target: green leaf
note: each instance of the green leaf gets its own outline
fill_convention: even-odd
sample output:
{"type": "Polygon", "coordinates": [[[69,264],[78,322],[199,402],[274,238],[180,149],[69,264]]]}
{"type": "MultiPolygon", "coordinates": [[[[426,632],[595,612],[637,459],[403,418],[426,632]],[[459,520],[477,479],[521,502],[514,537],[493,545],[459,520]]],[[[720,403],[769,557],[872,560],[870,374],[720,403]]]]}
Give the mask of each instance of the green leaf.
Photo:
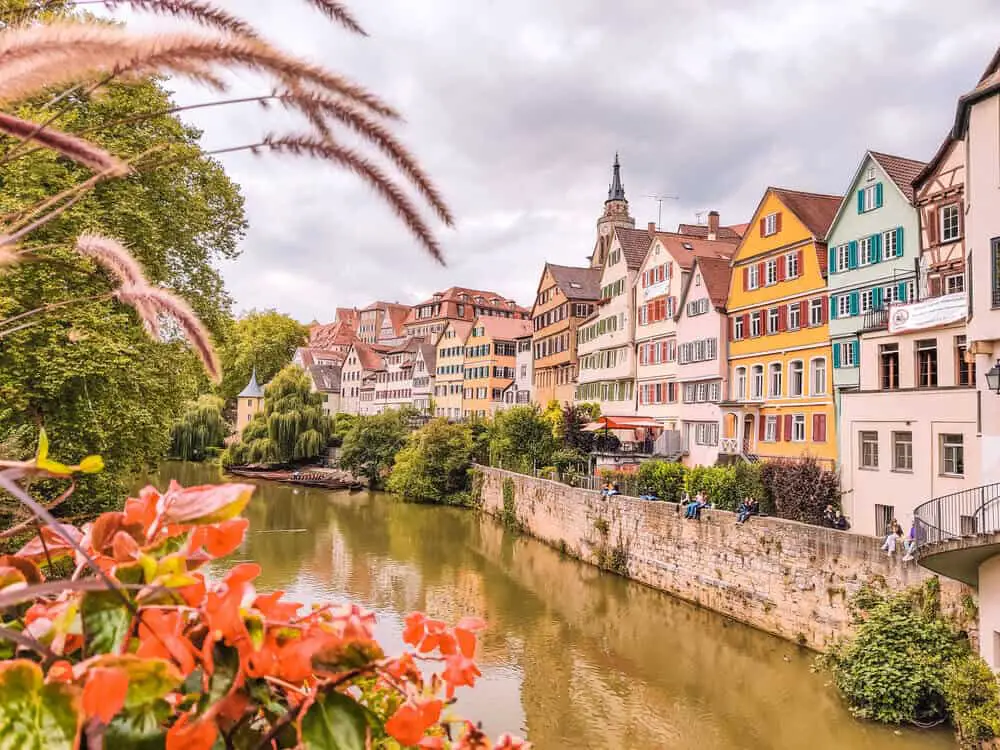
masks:
{"type": "Polygon", "coordinates": [[[105,731],[104,747],[119,750],[164,750],[165,746],[166,731],[162,725],[171,712],[170,705],[161,699],[137,709],[127,709],[116,716],[105,731]]]}
{"type": "Polygon", "coordinates": [[[329,690],[320,694],[303,716],[301,722],[302,739],[304,747],[316,750],[364,750],[368,720],[365,710],[353,699],[334,690],[329,690]]]}
{"type": "Polygon", "coordinates": [[[87,664],[88,668],[100,667],[122,669],[128,674],[129,682],[125,705],[126,709],[138,708],[156,702],[168,693],[175,690],[183,681],[182,676],[174,665],[162,659],[142,658],[132,655],[115,656],[105,655],[92,660],[87,664]]]}
{"type": "Polygon", "coordinates": [[[214,671],[209,681],[209,687],[201,699],[199,707],[202,712],[206,710],[229,694],[237,678],[240,663],[239,654],[236,648],[224,644],[220,642],[216,642],[213,647],[213,655],[214,671]]]}
{"type": "Polygon", "coordinates": [[[85,640],[84,651],[86,657],[98,654],[117,653],[128,634],[132,616],[118,593],[110,591],[87,592],[82,598],[81,615],[85,640]]]}
{"type": "Polygon", "coordinates": [[[78,688],[60,683],[45,685],[40,666],[25,660],[18,660],[0,664],[0,750],[74,750],[82,717],[80,710],[80,696],[78,688]]]}

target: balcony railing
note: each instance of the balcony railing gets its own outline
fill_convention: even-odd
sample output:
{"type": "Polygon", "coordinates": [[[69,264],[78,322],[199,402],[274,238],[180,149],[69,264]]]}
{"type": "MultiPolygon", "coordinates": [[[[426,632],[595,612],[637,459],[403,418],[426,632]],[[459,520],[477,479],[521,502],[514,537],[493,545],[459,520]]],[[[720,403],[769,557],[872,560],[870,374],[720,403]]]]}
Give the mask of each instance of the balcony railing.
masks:
{"type": "Polygon", "coordinates": [[[882,307],[871,309],[864,313],[862,320],[862,324],[861,331],[872,331],[884,329],[888,328],[888,307],[882,305],[882,307]]]}
{"type": "Polygon", "coordinates": [[[739,440],[736,438],[731,438],[723,437],[720,441],[720,452],[727,455],[739,453],[739,440]]]}
{"type": "Polygon", "coordinates": [[[929,545],[970,536],[1000,532],[1000,482],[965,490],[929,501],[917,507],[914,512],[916,540],[918,549],[929,545]]]}

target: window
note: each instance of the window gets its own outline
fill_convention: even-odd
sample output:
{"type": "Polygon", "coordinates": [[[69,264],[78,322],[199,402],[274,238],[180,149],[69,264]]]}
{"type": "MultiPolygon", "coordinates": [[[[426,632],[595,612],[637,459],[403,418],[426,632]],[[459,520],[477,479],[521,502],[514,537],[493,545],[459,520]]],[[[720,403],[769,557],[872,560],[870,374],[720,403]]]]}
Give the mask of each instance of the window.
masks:
{"type": "Polygon", "coordinates": [[[799,273],[798,252],[786,254],[784,259],[785,265],[785,279],[793,279],[798,277],[799,273]]]}
{"type": "Polygon", "coordinates": [[[795,414],[792,419],[792,434],[791,439],[795,442],[805,442],[806,438],[806,418],[804,414],[795,414]]]}
{"type": "Polygon", "coordinates": [[[763,400],[764,392],[764,377],[762,365],[754,365],[751,369],[751,400],[759,401],[763,400]]]}
{"type": "Polygon", "coordinates": [[[881,196],[881,183],[877,183],[867,186],[860,191],[859,202],[859,212],[868,212],[880,207],[881,203],[879,199],[881,196]]]}
{"type": "Polygon", "coordinates": [[[842,272],[848,270],[850,267],[850,247],[848,243],[844,243],[835,248],[836,258],[836,272],[842,272]]]}
{"type": "Polygon", "coordinates": [[[878,433],[875,431],[862,431],[859,433],[860,441],[860,467],[866,469],[878,469],[878,433]]]}
{"type": "Polygon", "coordinates": [[[938,383],[938,372],[937,343],[936,339],[917,340],[915,345],[917,361],[917,387],[936,387],[938,383]]]}
{"type": "Polygon", "coordinates": [[[789,378],[788,393],[789,397],[801,397],[804,392],[804,363],[800,360],[796,360],[789,363],[789,378]]]}
{"type": "Polygon", "coordinates": [[[770,308],[767,312],[767,333],[769,335],[778,333],[779,327],[779,308],[770,308]]]}
{"type": "Polygon", "coordinates": [[[963,436],[959,434],[941,434],[940,439],[940,474],[952,476],[964,476],[964,453],[963,436]]]}
{"type": "Polygon", "coordinates": [[[773,363],[769,365],[769,388],[768,395],[772,398],[780,398],[782,394],[782,363],[773,363]]]}
{"type": "Polygon", "coordinates": [[[787,328],[791,331],[798,330],[800,327],[801,307],[798,303],[794,303],[787,306],[787,328]]]}
{"type": "Polygon", "coordinates": [[[960,226],[960,207],[957,203],[944,206],[939,210],[940,228],[940,238],[942,243],[956,241],[961,237],[960,226]]]}
{"type": "Polygon", "coordinates": [[[858,365],[855,355],[856,349],[855,342],[843,342],[837,345],[840,349],[839,358],[840,362],[839,366],[842,368],[852,368],[858,365]]]}
{"type": "Polygon", "coordinates": [[[765,433],[764,440],[767,442],[775,442],[777,438],[777,423],[778,417],[773,415],[765,417],[765,433]]]}
{"type": "Polygon", "coordinates": [[[760,286],[759,267],[757,264],[751,264],[747,270],[747,288],[751,290],[756,289],[760,286]]]}
{"type": "Polygon", "coordinates": [[[898,242],[900,229],[892,229],[882,233],[882,258],[902,257],[902,249],[898,242]]]}
{"type": "Polygon", "coordinates": [[[860,312],[865,313],[871,311],[874,307],[874,289],[868,289],[862,291],[860,295],[860,312]]]}
{"type": "Polygon", "coordinates": [[[739,316],[734,319],[734,339],[739,340],[743,339],[745,335],[744,326],[744,320],[743,316],[739,316]]]}
{"type": "Polygon", "coordinates": [[[837,297],[837,304],[836,309],[838,318],[851,317],[851,298],[850,294],[844,294],[837,297]]]}
{"type": "Polygon", "coordinates": [[[908,472],[913,470],[913,457],[912,432],[907,431],[903,432],[897,432],[893,431],[891,435],[892,445],[892,471],[899,471],[908,472]]]}
{"type": "Polygon", "coordinates": [[[899,388],[899,355],[898,344],[885,344],[880,346],[879,352],[880,381],[882,390],[891,390],[899,388]]]}
{"type": "Polygon", "coordinates": [[[967,340],[965,335],[955,337],[956,360],[957,372],[956,383],[961,386],[975,386],[975,367],[974,360],[970,362],[966,362],[967,352],[967,340]]]}
{"type": "Polygon", "coordinates": [[[759,337],[761,334],[761,311],[756,311],[750,314],[750,337],[759,337]]]}
{"type": "Polygon", "coordinates": [[[811,396],[822,395],[827,393],[826,358],[816,358],[811,360],[810,364],[811,376],[811,396]]]}
{"type": "Polygon", "coordinates": [[[815,326],[822,325],[823,321],[823,310],[824,302],[822,298],[810,300],[809,306],[809,326],[815,326]]]}
{"type": "Polygon", "coordinates": [[[954,294],[964,292],[964,274],[953,274],[944,277],[945,294],[954,294]]]}
{"type": "Polygon", "coordinates": [[[778,230],[778,213],[771,213],[764,217],[763,232],[764,236],[770,236],[776,234],[778,230]]]}
{"type": "Polygon", "coordinates": [[[769,286],[776,284],[778,279],[777,268],[777,259],[771,259],[766,261],[765,266],[765,284],[769,286]]]}
{"type": "Polygon", "coordinates": [[[862,238],[859,242],[860,248],[860,265],[869,265],[876,262],[874,241],[872,236],[862,238]]]}
{"type": "Polygon", "coordinates": [[[732,396],[734,401],[742,401],[746,399],[747,377],[747,372],[745,367],[738,367],[735,371],[735,376],[733,386],[733,392],[732,396]]]}
{"type": "Polygon", "coordinates": [[[891,530],[892,522],[896,519],[894,506],[875,504],[874,508],[876,519],[876,534],[880,536],[887,535],[891,530]]]}

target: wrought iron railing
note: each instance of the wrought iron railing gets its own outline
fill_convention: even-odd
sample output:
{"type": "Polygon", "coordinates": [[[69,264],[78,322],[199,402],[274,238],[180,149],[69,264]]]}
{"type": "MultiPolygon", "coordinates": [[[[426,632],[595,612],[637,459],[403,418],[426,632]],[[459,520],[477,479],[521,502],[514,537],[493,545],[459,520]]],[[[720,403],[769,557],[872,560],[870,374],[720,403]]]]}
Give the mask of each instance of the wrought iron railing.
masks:
{"type": "Polygon", "coordinates": [[[883,329],[888,327],[888,307],[883,306],[865,312],[862,319],[862,331],[870,331],[883,329]]]}
{"type": "Polygon", "coordinates": [[[740,452],[739,447],[739,442],[738,438],[734,438],[722,437],[720,443],[720,452],[724,454],[736,454],[740,452]]]}
{"type": "Polygon", "coordinates": [[[917,507],[914,512],[915,531],[917,548],[953,539],[991,533],[1000,532],[1000,482],[965,490],[928,501],[917,507]]]}

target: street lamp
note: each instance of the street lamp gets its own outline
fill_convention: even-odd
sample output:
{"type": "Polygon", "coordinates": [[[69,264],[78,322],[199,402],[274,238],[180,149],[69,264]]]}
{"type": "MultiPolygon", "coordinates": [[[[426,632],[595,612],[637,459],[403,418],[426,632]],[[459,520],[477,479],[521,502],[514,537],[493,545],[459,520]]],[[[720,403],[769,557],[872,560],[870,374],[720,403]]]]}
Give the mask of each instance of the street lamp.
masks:
{"type": "Polygon", "coordinates": [[[994,392],[1000,395],[1000,359],[998,359],[996,363],[985,375],[989,390],[994,392]]]}

